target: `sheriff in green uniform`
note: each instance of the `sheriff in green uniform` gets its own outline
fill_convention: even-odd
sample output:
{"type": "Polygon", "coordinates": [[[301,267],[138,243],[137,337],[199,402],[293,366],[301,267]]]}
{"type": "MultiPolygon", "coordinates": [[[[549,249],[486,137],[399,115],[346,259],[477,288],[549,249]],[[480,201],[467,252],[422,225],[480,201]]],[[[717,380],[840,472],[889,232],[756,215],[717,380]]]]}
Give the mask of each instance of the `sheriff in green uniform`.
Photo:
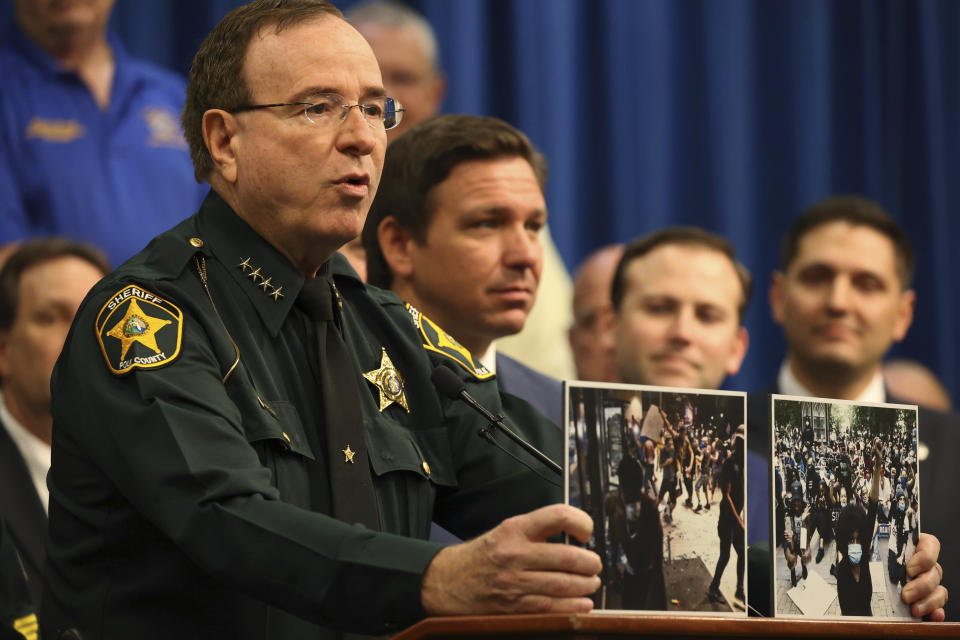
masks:
{"type": "Polygon", "coordinates": [[[503,412],[537,446],[560,458],[559,431],[524,404],[503,405],[489,374],[439,328],[390,293],[365,286],[334,250],[358,234],[379,180],[388,129],[401,114],[399,106],[384,96],[378,66],[368,46],[330,4],[319,0],[257,1],[230,13],[207,38],[194,60],[183,119],[198,178],[208,180],[213,190],[198,214],[169,231],[96,286],[79,310],[53,377],[54,432],[47,576],[40,622],[45,639],[73,629],[83,638],[321,638],[344,631],[383,634],[430,614],[588,610],[600,559],[586,550],[544,541],[562,530],[586,540],[592,525],[584,513],[562,506],[536,508],[562,500],[560,487],[510,444],[510,456],[476,437],[484,421],[459,402],[440,397],[429,380],[434,366],[449,366],[491,410],[503,412]],[[471,542],[445,548],[426,540],[431,518],[471,542]],[[307,304],[317,291],[327,306],[307,304]]]}

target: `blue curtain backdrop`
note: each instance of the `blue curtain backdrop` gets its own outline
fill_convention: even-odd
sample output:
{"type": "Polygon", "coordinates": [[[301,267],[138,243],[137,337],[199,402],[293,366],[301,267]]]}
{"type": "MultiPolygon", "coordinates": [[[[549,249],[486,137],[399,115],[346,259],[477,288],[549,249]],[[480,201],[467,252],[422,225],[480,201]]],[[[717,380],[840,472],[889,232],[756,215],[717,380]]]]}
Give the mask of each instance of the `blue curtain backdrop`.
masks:
{"type": "MultiPolygon", "coordinates": [[[[753,340],[743,371],[727,386],[752,390],[773,379],[785,345],[769,317],[766,294],[770,271],[777,265],[779,239],[795,214],[819,198],[838,192],[859,192],[878,201],[905,225],[919,250],[916,319],[907,340],[894,352],[927,362],[944,380],[956,398],[960,385],[960,345],[955,334],[960,300],[956,287],[960,197],[960,3],[953,0],[878,1],[788,0],[410,0],[436,27],[450,88],[443,111],[496,115],[523,129],[546,154],[552,167],[547,197],[553,235],[569,268],[595,247],[671,224],[696,224],[729,236],[758,283],[747,321],[753,340]]],[[[241,3],[234,0],[118,0],[112,24],[132,52],[184,73],[200,40],[225,12],[241,3]]]]}

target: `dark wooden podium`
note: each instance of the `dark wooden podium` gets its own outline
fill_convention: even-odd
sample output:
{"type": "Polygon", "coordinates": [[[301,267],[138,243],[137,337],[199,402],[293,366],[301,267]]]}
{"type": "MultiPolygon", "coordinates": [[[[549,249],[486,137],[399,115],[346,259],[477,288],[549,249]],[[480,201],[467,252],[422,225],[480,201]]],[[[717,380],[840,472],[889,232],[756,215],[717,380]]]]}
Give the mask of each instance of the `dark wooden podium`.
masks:
{"type": "Polygon", "coordinates": [[[469,638],[473,640],[552,639],[575,639],[579,640],[624,637],[662,638],[671,640],[703,638],[806,638],[829,639],[866,638],[960,638],[960,623],[945,623],[882,621],[835,621],[758,618],[742,619],[692,616],[595,614],[567,615],[558,614],[430,618],[419,623],[394,636],[394,640],[412,640],[450,638],[469,638]]]}

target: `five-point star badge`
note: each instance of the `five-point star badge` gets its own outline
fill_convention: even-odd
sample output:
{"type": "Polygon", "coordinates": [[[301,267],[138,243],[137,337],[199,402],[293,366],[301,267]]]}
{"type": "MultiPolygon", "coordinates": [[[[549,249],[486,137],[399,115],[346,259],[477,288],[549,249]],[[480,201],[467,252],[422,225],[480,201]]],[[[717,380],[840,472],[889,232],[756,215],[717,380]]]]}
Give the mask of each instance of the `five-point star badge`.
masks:
{"type": "Polygon", "coordinates": [[[149,348],[155,353],[159,353],[160,349],[157,344],[155,334],[163,327],[171,323],[170,320],[147,316],[140,308],[135,299],[129,303],[125,316],[105,334],[121,341],[121,360],[125,358],[129,349],[134,342],[138,342],[149,348]]]}
{"type": "Polygon", "coordinates": [[[382,412],[394,402],[401,406],[406,412],[410,412],[404,392],[404,381],[394,366],[384,347],[382,347],[382,354],[379,368],[363,373],[364,378],[379,390],[379,410],[382,412]]]}
{"type": "Polygon", "coordinates": [[[345,456],[344,463],[354,463],[354,459],[356,452],[351,449],[349,444],[347,444],[346,448],[341,451],[345,456]]]}

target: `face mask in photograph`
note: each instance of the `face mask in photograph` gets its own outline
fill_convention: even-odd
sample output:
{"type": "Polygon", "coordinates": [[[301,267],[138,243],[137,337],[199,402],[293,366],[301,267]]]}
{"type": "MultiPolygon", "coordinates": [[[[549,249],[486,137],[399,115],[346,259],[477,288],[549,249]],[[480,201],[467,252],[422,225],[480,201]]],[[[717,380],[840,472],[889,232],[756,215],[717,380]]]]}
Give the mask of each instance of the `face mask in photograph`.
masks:
{"type": "Polygon", "coordinates": [[[847,555],[849,559],[851,564],[855,565],[859,564],[862,557],[862,546],[858,543],[849,543],[848,546],[847,555]]]}

